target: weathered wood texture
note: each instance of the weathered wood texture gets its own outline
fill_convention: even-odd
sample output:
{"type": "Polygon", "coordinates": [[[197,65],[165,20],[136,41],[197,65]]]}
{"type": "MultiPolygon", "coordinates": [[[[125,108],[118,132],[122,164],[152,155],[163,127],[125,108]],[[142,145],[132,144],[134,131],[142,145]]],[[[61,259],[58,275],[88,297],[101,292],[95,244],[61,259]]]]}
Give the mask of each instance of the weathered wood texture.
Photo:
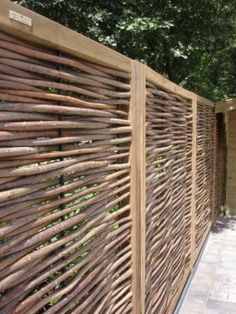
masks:
{"type": "Polygon", "coordinates": [[[1,2],[0,24],[1,28],[0,37],[0,255],[0,312],[5,314],[12,313],[104,313],[115,314],[172,313],[211,225],[223,196],[220,186],[224,176],[215,174],[224,166],[220,157],[216,160],[216,152],[223,152],[223,134],[215,133],[216,125],[212,103],[178,86],[147,67],[100,45],[57,24],[7,1],[1,2]],[[35,26],[31,29],[7,18],[8,9],[19,9],[20,13],[30,15],[35,26]],[[44,34],[45,25],[49,26],[44,34]]]}
{"type": "Polygon", "coordinates": [[[132,139],[130,156],[131,168],[131,196],[130,198],[131,214],[133,222],[132,227],[131,241],[132,249],[132,269],[133,273],[132,280],[133,308],[134,313],[145,314],[145,264],[146,252],[145,245],[146,223],[145,201],[146,197],[146,171],[145,167],[146,163],[146,149],[145,145],[146,137],[146,99],[145,94],[146,88],[145,83],[146,79],[145,66],[137,61],[132,61],[131,95],[130,117],[132,128],[132,139]]]}
{"type": "Polygon", "coordinates": [[[223,100],[225,101],[220,101],[215,104],[215,112],[218,113],[225,113],[229,111],[234,110],[236,109],[236,98],[232,98],[234,99],[223,100]]]}
{"type": "MultiPolygon", "coordinates": [[[[217,122],[216,133],[216,197],[217,195],[216,202],[216,209],[219,211],[222,206],[223,206],[222,210],[226,204],[226,168],[227,154],[226,139],[226,135],[224,119],[224,115],[220,113],[218,114],[217,115],[217,119],[216,124],[217,122]]],[[[215,216],[218,215],[216,211],[215,216]]]]}
{"type": "Polygon", "coordinates": [[[147,131],[146,135],[147,141],[146,149],[147,159],[147,194],[146,207],[147,217],[146,222],[147,226],[146,243],[147,256],[146,263],[146,313],[164,313],[169,312],[176,295],[183,280],[189,272],[191,259],[191,228],[192,166],[192,103],[186,99],[175,94],[162,90],[154,84],[148,81],[147,86],[147,131]]]}
{"type": "Polygon", "coordinates": [[[214,152],[216,143],[214,142],[215,138],[215,115],[214,110],[211,106],[207,106],[205,103],[198,101],[197,104],[197,155],[196,192],[196,223],[195,234],[196,248],[201,246],[204,235],[211,225],[212,221],[212,214],[215,210],[215,190],[214,182],[215,172],[214,168],[215,158],[214,152]]]}
{"type": "Polygon", "coordinates": [[[64,51],[74,56],[84,58],[90,61],[114,68],[126,71],[131,65],[129,58],[105,46],[100,44],[93,40],[63,26],[53,21],[8,0],[1,0],[0,3],[1,7],[0,22],[0,29],[18,37],[22,39],[28,38],[27,39],[35,43],[40,44],[64,51]],[[18,22],[9,18],[10,10],[31,19],[32,23],[31,27],[18,22]]]}
{"type": "Polygon", "coordinates": [[[236,168],[235,164],[236,152],[236,110],[233,110],[228,112],[228,118],[226,128],[227,126],[227,136],[228,140],[227,147],[227,164],[226,170],[227,174],[226,183],[226,204],[231,215],[235,215],[236,213],[236,195],[235,191],[236,187],[236,168]]]}
{"type": "Polygon", "coordinates": [[[214,109],[212,103],[192,94],[188,99],[188,94],[181,92],[181,96],[170,89],[170,85],[161,86],[160,79],[156,75],[156,85],[153,74],[149,76],[149,71],[147,77],[147,121],[146,144],[147,163],[146,168],[147,181],[146,218],[147,229],[146,240],[146,313],[172,313],[179,296],[208,233],[217,211],[216,186],[216,130],[214,109]]]}
{"type": "Polygon", "coordinates": [[[96,65],[55,50],[48,49],[20,41],[4,33],[0,33],[0,151],[1,160],[0,167],[1,185],[0,199],[1,235],[0,289],[3,293],[0,302],[0,313],[36,313],[44,311],[48,313],[127,313],[132,310],[131,277],[132,273],[131,264],[131,221],[129,200],[130,194],[130,165],[128,160],[131,140],[131,127],[128,117],[130,98],[130,73],[96,65]]]}

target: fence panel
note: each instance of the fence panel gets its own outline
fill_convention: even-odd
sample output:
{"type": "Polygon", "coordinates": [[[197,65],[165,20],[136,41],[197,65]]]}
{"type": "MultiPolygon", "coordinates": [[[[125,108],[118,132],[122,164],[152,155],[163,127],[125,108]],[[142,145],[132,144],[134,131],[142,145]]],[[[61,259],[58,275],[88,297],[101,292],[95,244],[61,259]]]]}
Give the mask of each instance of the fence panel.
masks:
{"type": "Polygon", "coordinates": [[[146,313],[164,313],[169,310],[173,305],[173,301],[181,288],[183,282],[190,269],[191,257],[191,230],[192,170],[192,101],[180,96],[176,93],[170,92],[160,87],[160,83],[157,78],[156,84],[147,80],[147,111],[146,116],[147,122],[146,145],[147,163],[146,167],[147,177],[146,223],[147,227],[146,240],[146,313]]]}
{"type": "Polygon", "coordinates": [[[215,158],[214,154],[215,150],[215,142],[214,138],[215,128],[215,124],[213,119],[214,113],[213,107],[209,105],[199,101],[197,103],[197,163],[196,186],[196,228],[195,226],[196,234],[195,242],[196,244],[196,248],[201,248],[203,242],[206,234],[208,232],[212,222],[212,213],[215,211],[214,206],[214,200],[215,196],[214,189],[215,189],[214,185],[215,167],[214,169],[215,158]]]}
{"type": "Polygon", "coordinates": [[[54,313],[73,311],[81,313],[127,313],[131,311],[131,221],[129,200],[130,194],[130,179],[129,154],[131,138],[131,127],[128,117],[130,98],[130,73],[91,63],[56,50],[36,46],[0,32],[0,59],[1,139],[1,191],[0,195],[1,203],[0,211],[1,219],[1,277],[0,290],[4,292],[0,305],[2,313],[21,313],[43,311],[54,313]]]}

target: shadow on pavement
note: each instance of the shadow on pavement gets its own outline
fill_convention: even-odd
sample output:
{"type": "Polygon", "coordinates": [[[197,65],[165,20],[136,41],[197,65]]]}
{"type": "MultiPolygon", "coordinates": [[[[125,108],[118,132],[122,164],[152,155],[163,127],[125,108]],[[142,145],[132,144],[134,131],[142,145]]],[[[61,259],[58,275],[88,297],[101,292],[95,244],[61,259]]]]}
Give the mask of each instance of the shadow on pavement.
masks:
{"type": "Polygon", "coordinates": [[[226,229],[228,229],[235,230],[236,226],[236,217],[218,217],[216,222],[212,229],[212,233],[218,233],[222,232],[226,229]]]}

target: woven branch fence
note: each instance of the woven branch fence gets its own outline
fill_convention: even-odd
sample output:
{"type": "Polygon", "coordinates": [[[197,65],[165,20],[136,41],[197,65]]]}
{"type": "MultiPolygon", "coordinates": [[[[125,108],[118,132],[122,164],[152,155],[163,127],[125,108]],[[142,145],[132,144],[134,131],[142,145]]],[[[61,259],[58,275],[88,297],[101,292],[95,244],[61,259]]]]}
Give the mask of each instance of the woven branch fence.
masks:
{"type": "Polygon", "coordinates": [[[58,313],[112,313],[116,314],[135,313],[172,313],[216,215],[223,198],[221,187],[224,175],[222,158],[215,158],[224,152],[223,136],[218,129],[212,103],[174,84],[148,68],[34,13],[8,1],[3,0],[0,5],[0,183],[0,312],[5,314],[58,313]],[[32,19],[33,28],[9,19],[9,10],[14,10],[32,19]]]}

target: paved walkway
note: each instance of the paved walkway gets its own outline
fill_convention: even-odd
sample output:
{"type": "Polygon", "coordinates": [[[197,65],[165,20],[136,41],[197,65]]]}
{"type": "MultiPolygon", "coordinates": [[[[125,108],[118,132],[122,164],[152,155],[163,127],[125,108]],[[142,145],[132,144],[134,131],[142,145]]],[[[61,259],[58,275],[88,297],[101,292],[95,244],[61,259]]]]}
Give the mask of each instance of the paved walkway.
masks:
{"type": "Polygon", "coordinates": [[[179,314],[236,314],[236,219],[224,218],[218,218],[216,225],[211,233],[198,266],[179,314]]]}

